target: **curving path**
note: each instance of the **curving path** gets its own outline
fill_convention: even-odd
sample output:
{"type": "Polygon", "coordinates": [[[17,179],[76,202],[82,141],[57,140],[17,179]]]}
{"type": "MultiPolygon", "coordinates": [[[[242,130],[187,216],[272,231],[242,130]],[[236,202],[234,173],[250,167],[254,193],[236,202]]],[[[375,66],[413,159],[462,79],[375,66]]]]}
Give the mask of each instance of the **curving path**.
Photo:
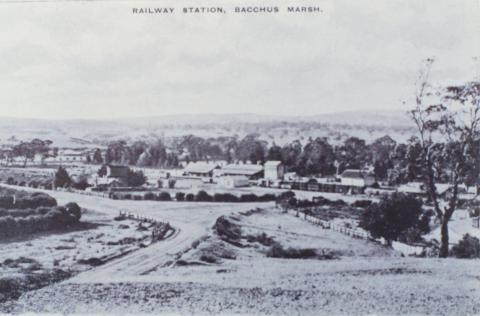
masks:
{"type": "Polygon", "coordinates": [[[220,216],[234,212],[247,210],[261,206],[272,206],[274,203],[220,203],[198,202],[172,202],[150,201],[113,200],[106,198],[59,191],[47,191],[21,187],[7,186],[17,189],[33,191],[42,191],[56,198],[59,206],[70,202],[76,202],[83,208],[115,216],[119,214],[119,210],[131,212],[169,222],[175,228],[176,232],[168,238],[103,265],[82,273],[68,280],[68,282],[82,283],[90,283],[109,282],[127,277],[142,276],[155,269],[162,266],[175,259],[176,254],[189,249],[194,241],[209,233],[216,219],[220,216]]]}

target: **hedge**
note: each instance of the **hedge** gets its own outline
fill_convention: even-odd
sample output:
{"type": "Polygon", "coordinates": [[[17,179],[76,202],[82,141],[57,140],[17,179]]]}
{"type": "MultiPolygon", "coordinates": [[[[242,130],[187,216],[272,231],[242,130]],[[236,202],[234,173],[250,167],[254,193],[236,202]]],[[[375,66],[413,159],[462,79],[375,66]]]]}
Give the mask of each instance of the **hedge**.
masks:
{"type": "Polygon", "coordinates": [[[65,206],[45,207],[41,207],[33,209],[20,209],[0,210],[0,238],[4,238],[30,234],[55,229],[62,229],[78,222],[81,217],[81,208],[75,203],[69,203],[65,206]]]}
{"type": "Polygon", "coordinates": [[[169,193],[167,192],[162,192],[158,195],[157,200],[162,201],[171,201],[171,197],[169,193]]]}

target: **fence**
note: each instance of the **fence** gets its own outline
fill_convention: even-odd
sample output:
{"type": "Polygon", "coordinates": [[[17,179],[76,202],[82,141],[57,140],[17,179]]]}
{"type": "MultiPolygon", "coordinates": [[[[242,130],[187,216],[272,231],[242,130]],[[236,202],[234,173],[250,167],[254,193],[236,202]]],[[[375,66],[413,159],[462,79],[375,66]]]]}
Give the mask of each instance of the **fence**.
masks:
{"type": "Polygon", "coordinates": [[[420,255],[424,252],[424,247],[420,246],[414,246],[395,241],[392,242],[392,247],[393,249],[402,253],[405,255],[420,255]]]}
{"type": "Polygon", "coordinates": [[[305,210],[311,210],[311,208],[306,208],[302,209],[297,210],[293,209],[288,209],[287,212],[293,215],[298,216],[296,215],[303,217],[307,221],[315,225],[320,226],[325,229],[330,229],[349,236],[357,238],[367,239],[371,238],[370,234],[364,230],[358,229],[347,228],[347,227],[329,222],[330,221],[323,220],[313,215],[305,213],[305,210]]]}
{"type": "Polygon", "coordinates": [[[120,210],[119,212],[119,216],[122,217],[133,220],[146,223],[157,224],[161,225],[164,224],[169,224],[169,222],[159,221],[156,219],[152,217],[141,216],[141,215],[133,213],[129,211],[124,211],[120,210]]]}
{"type": "Polygon", "coordinates": [[[83,195],[93,196],[104,197],[108,198],[109,196],[109,194],[105,192],[86,191],[82,190],[75,189],[69,188],[62,188],[59,187],[55,188],[55,191],[67,192],[71,193],[75,193],[83,195]]]}
{"type": "MultiPolygon", "coordinates": [[[[323,220],[313,215],[307,214],[305,211],[307,210],[311,212],[312,208],[303,208],[301,209],[287,209],[287,213],[297,216],[301,217],[312,224],[320,226],[325,229],[330,229],[337,232],[347,235],[351,237],[372,240],[379,242],[383,244],[386,244],[383,238],[378,239],[374,239],[368,232],[362,229],[354,229],[346,227],[341,225],[335,224],[329,221],[323,220]]],[[[424,252],[425,248],[419,245],[411,245],[405,244],[401,242],[393,241],[392,244],[392,248],[397,251],[407,256],[412,255],[420,255],[424,252]]]]}

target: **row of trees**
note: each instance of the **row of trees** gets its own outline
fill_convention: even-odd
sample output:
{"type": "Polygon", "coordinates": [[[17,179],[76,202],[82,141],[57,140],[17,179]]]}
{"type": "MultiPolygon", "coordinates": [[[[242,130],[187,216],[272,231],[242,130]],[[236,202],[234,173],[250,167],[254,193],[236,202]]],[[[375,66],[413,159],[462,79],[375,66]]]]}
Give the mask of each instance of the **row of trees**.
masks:
{"type": "MultiPolygon", "coordinates": [[[[339,145],[332,145],[327,138],[310,138],[303,146],[299,139],[280,147],[274,143],[270,146],[257,135],[253,134],[247,136],[240,140],[235,137],[203,138],[190,135],[175,140],[170,150],[159,140],[152,143],[137,141],[129,145],[124,141],[117,141],[110,143],[103,158],[99,150],[95,151],[94,155],[86,160],[95,163],[114,163],[130,165],[173,168],[178,167],[180,156],[188,162],[202,160],[224,160],[228,162],[237,161],[256,163],[263,163],[268,160],[277,160],[282,161],[289,171],[296,172],[302,176],[315,175],[332,175],[350,168],[357,169],[373,165],[375,174],[380,179],[386,179],[390,176],[392,182],[403,182],[415,180],[420,177],[420,160],[421,148],[418,138],[411,138],[406,144],[398,143],[388,136],[381,137],[368,145],[365,140],[352,136],[339,145]],[[388,173],[389,168],[395,172],[388,173]]],[[[439,174],[438,177],[445,177],[445,174],[439,174]]]]}

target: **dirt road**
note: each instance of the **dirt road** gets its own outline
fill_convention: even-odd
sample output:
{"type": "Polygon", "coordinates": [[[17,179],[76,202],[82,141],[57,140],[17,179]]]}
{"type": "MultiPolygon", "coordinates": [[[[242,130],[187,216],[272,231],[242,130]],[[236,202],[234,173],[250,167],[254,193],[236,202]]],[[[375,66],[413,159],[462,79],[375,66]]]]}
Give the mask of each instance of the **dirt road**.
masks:
{"type": "Polygon", "coordinates": [[[164,240],[98,267],[80,274],[68,281],[75,283],[87,283],[110,282],[116,279],[121,278],[144,275],[158,267],[163,266],[174,259],[177,253],[187,250],[193,242],[208,233],[217,218],[222,215],[229,214],[236,211],[246,211],[253,208],[273,206],[273,203],[219,203],[197,202],[172,202],[116,200],[95,196],[83,195],[68,192],[36,190],[29,188],[10,186],[12,188],[33,191],[42,191],[56,198],[59,206],[70,202],[76,202],[83,208],[115,216],[122,210],[168,222],[176,229],[175,234],[164,240]]]}

